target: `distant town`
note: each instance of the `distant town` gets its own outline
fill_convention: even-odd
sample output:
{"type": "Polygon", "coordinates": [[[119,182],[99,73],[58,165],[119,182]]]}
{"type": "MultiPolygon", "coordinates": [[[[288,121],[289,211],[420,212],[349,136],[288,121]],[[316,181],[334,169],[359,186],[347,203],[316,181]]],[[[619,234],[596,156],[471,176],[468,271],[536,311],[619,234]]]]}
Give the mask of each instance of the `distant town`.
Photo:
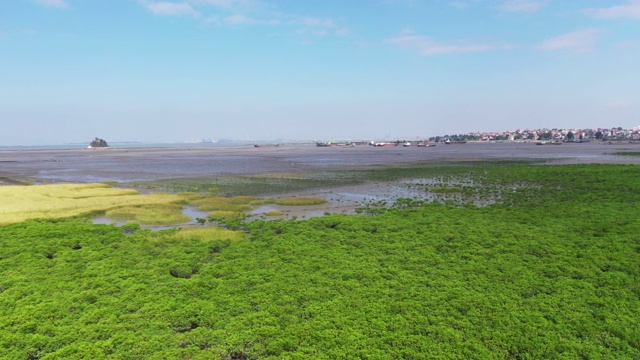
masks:
{"type": "Polygon", "coordinates": [[[391,141],[376,142],[372,141],[365,141],[315,142],[318,147],[333,146],[351,146],[368,144],[374,146],[412,146],[415,140],[418,147],[435,146],[436,143],[455,144],[470,142],[534,142],[540,145],[547,144],[559,144],[567,142],[640,142],[640,125],[631,129],[625,129],[621,127],[590,129],[560,129],[556,128],[550,129],[546,128],[538,129],[520,129],[495,132],[472,132],[461,134],[452,134],[433,136],[428,138],[398,139],[391,141]]]}
{"type": "MultiPolygon", "coordinates": [[[[332,140],[328,141],[318,140],[311,140],[319,147],[369,145],[376,146],[410,146],[414,145],[427,147],[433,146],[437,143],[452,144],[470,142],[534,142],[544,144],[548,143],[555,144],[569,142],[640,142],[640,125],[629,129],[624,129],[620,127],[589,129],[569,128],[560,128],[520,129],[492,132],[472,132],[457,134],[449,134],[434,136],[428,138],[419,136],[390,139],[387,135],[386,140],[332,140]]],[[[226,144],[253,144],[257,147],[273,147],[285,143],[289,144],[298,143],[306,143],[310,140],[277,139],[273,140],[241,140],[202,138],[197,140],[187,141],[186,143],[211,144],[215,143],[226,144]]]]}
{"type": "Polygon", "coordinates": [[[429,141],[439,142],[452,141],[539,141],[562,142],[599,141],[640,141],[640,125],[631,129],[623,129],[622,127],[590,129],[549,129],[545,128],[541,129],[520,129],[497,132],[472,132],[464,134],[460,134],[436,136],[429,138],[429,141]]]}

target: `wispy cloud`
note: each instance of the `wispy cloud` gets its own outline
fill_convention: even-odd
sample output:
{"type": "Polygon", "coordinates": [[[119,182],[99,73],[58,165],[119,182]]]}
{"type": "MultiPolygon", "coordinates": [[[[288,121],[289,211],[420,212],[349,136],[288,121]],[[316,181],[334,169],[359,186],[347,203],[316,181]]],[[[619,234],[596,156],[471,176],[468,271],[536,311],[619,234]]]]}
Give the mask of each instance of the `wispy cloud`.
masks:
{"type": "Polygon", "coordinates": [[[535,12],[539,10],[547,4],[548,0],[507,0],[501,2],[498,7],[499,10],[507,12],[535,12]]]}
{"type": "Polygon", "coordinates": [[[462,42],[455,44],[448,44],[440,42],[428,36],[416,34],[411,31],[404,31],[397,36],[387,39],[386,42],[410,51],[414,51],[423,56],[446,54],[467,53],[480,52],[495,49],[501,47],[496,44],[482,43],[476,43],[462,42]]]}
{"type": "Polygon", "coordinates": [[[538,45],[537,49],[544,51],[549,51],[566,50],[576,52],[588,52],[592,49],[601,33],[603,33],[605,29],[597,28],[591,28],[577,31],[561,35],[547,40],[538,45]]]}
{"type": "Polygon", "coordinates": [[[70,5],[64,0],[38,0],[39,3],[46,6],[62,8],[67,7],[70,5]]]}
{"type": "Polygon", "coordinates": [[[239,14],[234,14],[236,15],[231,15],[224,18],[222,22],[225,24],[230,25],[250,25],[257,24],[257,20],[251,17],[245,15],[239,14]]]}
{"type": "Polygon", "coordinates": [[[175,16],[184,15],[191,15],[196,16],[200,14],[188,3],[184,2],[151,1],[145,1],[144,4],[148,10],[155,14],[162,15],[171,15],[175,16]]]}
{"type": "Polygon", "coordinates": [[[205,24],[217,26],[278,26],[287,27],[297,34],[304,34],[316,36],[345,36],[349,34],[349,29],[334,19],[299,15],[274,11],[273,7],[261,0],[191,0],[173,1],[139,0],[150,12],[160,15],[191,15],[202,18],[205,24]]]}
{"type": "Polygon", "coordinates": [[[217,7],[226,8],[230,8],[249,7],[253,6],[258,5],[257,0],[193,0],[191,1],[195,6],[206,5],[212,5],[217,7]]]}
{"type": "Polygon", "coordinates": [[[303,16],[291,14],[280,14],[282,23],[296,29],[296,34],[307,34],[321,37],[328,36],[347,36],[350,30],[346,27],[341,25],[336,19],[330,18],[317,17],[303,16]]]}
{"type": "Polygon", "coordinates": [[[591,8],[583,10],[583,13],[595,17],[608,19],[625,18],[640,19],[640,0],[628,0],[623,4],[609,7],[601,8],[591,8]]]}

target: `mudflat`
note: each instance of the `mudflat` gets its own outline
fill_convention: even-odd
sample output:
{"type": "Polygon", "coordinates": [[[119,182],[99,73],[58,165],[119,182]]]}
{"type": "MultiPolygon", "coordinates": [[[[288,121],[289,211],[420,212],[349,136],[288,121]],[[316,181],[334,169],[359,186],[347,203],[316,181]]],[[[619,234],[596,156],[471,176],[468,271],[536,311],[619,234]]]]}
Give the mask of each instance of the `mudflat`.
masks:
{"type": "Polygon", "coordinates": [[[121,183],[192,177],[300,172],[299,171],[375,165],[394,165],[406,163],[460,161],[458,160],[537,159],[553,164],[608,163],[640,164],[640,156],[619,156],[620,152],[640,150],[640,143],[565,143],[560,146],[548,145],[540,146],[533,143],[466,143],[423,148],[414,147],[377,147],[367,146],[318,148],[313,144],[297,144],[258,148],[250,146],[170,147],[141,147],[100,149],[0,150],[0,176],[7,182],[29,179],[39,182],[91,182],[114,181],[121,183]]]}
{"type": "Polygon", "coordinates": [[[554,164],[587,163],[613,163],[640,164],[640,157],[616,155],[622,152],[640,150],[640,144],[630,143],[609,144],[593,143],[567,143],[560,146],[547,145],[541,146],[531,143],[466,143],[423,148],[413,147],[374,147],[368,146],[320,148],[310,144],[283,145],[271,148],[257,148],[250,146],[170,147],[148,147],[96,149],[9,150],[0,151],[0,176],[13,180],[31,179],[41,182],[89,182],[116,181],[121,183],[191,177],[299,172],[298,171],[374,165],[394,165],[406,163],[455,161],[459,160],[536,159],[554,164]]]}
{"type": "MultiPolygon", "coordinates": [[[[82,183],[114,181],[125,187],[135,182],[214,177],[255,175],[296,176],[300,174],[367,167],[389,167],[418,164],[426,166],[478,160],[534,160],[540,164],[640,164],[640,156],[626,156],[621,154],[640,151],[640,143],[567,143],[560,145],[537,145],[533,143],[465,143],[423,148],[413,147],[376,147],[368,146],[342,147],[317,147],[313,144],[282,145],[278,147],[226,146],[127,147],[104,149],[62,149],[0,150],[0,184],[43,183],[56,183],[67,182],[82,183]]],[[[321,215],[327,212],[353,213],[354,209],[367,201],[387,201],[391,203],[399,198],[430,199],[425,192],[413,190],[403,181],[374,181],[348,185],[337,184],[284,190],[279,196],[304,196],[325,198],[328,203],[321,205],[292,207],[268,205],[257,207],[251,214],[257,216],[271,210],[281,210],[288,216],[308,217],[321,215]]]]}

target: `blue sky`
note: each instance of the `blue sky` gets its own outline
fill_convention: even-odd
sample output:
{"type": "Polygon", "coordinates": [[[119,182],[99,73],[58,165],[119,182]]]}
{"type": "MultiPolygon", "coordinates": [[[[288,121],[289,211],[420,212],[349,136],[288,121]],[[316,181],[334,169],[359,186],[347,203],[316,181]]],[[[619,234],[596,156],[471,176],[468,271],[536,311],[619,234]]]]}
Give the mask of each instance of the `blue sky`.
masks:
{"type": "Polygon", "coordinates": [[[406,138],[467,132],[546,127],[632,127],[640,125],[640,0],[171,0],[1,0],[0,13],[0,145],[31,145],[89,141],[96,136],[113,141],[175,142],[201,138],[264,139],[315,139],[320,140],[406,138]]]}

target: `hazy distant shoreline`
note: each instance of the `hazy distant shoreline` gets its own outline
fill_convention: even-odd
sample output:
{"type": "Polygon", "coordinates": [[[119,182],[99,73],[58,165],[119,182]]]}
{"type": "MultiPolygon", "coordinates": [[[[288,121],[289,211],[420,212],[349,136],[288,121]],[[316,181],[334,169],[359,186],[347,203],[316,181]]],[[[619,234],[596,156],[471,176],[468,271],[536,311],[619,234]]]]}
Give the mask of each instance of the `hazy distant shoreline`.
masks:
{"type": "Polygon", "coordinates": [[[400,147],[379,148],[368,146],[319,148],[312,144],[289,144],[271,148],[255,148],[250,145],[214,145],[202,146],[198,144],[167,146],[114,147],[107,150],[79,148],[41,149],[37,148],[13,149],[0,149],[0,176],[11,179],[30,179],[36,182],[91,182],[114,181],[124,183],[136,181],[151,181],[160,179],[236,175],[250,175],[272,173],[286,173],[346,167],[393,165],[401,163],[440,162],[465,160],[534,159],[556,164],[617,163],[640,164],[640,157],[611,155],[619,152],[640,150],[640,144],[623,143],[610,145],[597,143],[575,144],[564,144],[560,146],[537,146],[533,143],[488,143],[484,142],[455,145],[440,144],[434,148],[400,147]]]}

